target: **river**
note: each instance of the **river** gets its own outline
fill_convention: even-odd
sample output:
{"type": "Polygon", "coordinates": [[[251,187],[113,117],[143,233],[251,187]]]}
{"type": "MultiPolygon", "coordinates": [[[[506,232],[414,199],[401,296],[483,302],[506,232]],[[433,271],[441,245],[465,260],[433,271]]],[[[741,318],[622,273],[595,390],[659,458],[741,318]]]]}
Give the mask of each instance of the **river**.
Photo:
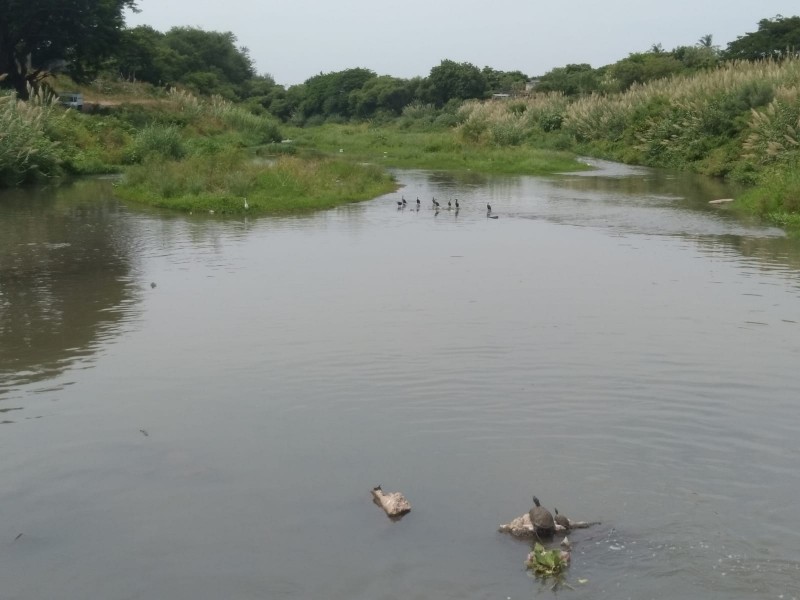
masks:
{"type": "Polygon", "coordinates": [[[0,595],[4,600],[243,599],[517,599],[554,597],[549,584],[536,581],[522,567],[529,545],[497,532],[497,526],[529,510],[533,494],[571,518],[602,523],[571,534],[573,558],[562,594],[579,599],[739,599],[800,597],[800,242],[707,202],[732,193],[716,181],[594,161],[599,171],[551,177],[492,177],[400,170],[398,193],[303,217],[226,219],[215,215],[178,215],[118,202],[110,180],[1,192],[0,208],[0,595]],[[371,502],[370,489],[376,485],[405,493],[414,509],[393,523],[371,502]],[[431,210],[433,196],[443,205],[458,198],[461,210],[431,210]],[[400,195],[422,208],[396,209],[400,195]]]}

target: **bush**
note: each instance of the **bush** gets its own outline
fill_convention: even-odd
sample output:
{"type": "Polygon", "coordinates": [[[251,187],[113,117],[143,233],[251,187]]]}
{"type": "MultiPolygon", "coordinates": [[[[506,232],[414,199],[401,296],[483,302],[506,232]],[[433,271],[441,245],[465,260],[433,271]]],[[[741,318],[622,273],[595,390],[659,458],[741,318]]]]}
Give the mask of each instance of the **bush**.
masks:
{"type": "Polygon", "coordinates": [[[164,125],[151,124],[144,128],[135,135],[127,156],[127,163],[138,163],[151,158],[158,157],[176,160],[183,158],[186,153],[179,129],[176,125],[162,126],[164,125]]]}

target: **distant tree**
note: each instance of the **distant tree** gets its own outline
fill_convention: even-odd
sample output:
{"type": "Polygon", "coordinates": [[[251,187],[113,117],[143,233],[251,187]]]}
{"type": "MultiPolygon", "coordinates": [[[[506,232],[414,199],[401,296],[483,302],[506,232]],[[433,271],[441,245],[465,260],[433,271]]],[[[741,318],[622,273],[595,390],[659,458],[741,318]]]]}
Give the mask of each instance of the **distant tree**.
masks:
{"type": "Polygon", "coordinates": [[[569,64],[564,67],[555,68],[539,78],[536,90],[543,92],[557,91],[569,95],[589,94],[600,89],[600,72],[594,69],[588,64],[569,64]]]}
{"type": "Polygon", "coordinates": [[[693,46],[680,46],[672,50],[670,54],[684,65],[685,69],[692,72],[712,68],[716,66],[719,61],[719,52],[713,46],[699,45],[693,46]]]}
{"type": "Polygon", "coordinates": [[[305,96],[300,107],[303,116],[307,118],[316,115],[327,117],[338,115],[345,118],[353,117],[353,108],[350,96],[352,92],[361,89],[367,81],[376,77],[375,72],[360,67],[337,72],[316,75],[305,81],[305,96]]]}
{"type": "Polygon", "coordinates": [[[235,35],[230,32],[205,31],[199,28],[187,27],[173,27],[163,37],[164,44],[179,58],[164,74],[164,79],[176,83],[182,83],[193,86],[198,92],[229,94],[231,90],[241,97],[245,83],[254,76],[254,68],[247,49],[243,47],[237,48],[235,35]]]}
{"type": "Polygon", "coordinates": [[[632,53],[628,57],[609,66],[607,73],[610,78],[615,81],[619,91],[624,91],[635,83],[641,83],[670,76],[685,70],[683,64],[670,53],[660,50],[641,53],[632,53]]]}
{"type": "Polygon", "coordinates": [[[179,56],[164,43],[164,34],[149,26],[139,26],[134,28],[123,30],[112,64],[122,78],[129,80],[139,80],[157,84],[161,83],[166,77],[165,72],[175,72],[179,56]]]}
{"type": "Polygon", "coordinates": [[[366,81],[361,89],[352,91],[350,95],[351,113],[358,118],[367,118],[381,113],[399,116],[404,108],[412,99],[411,93],[405,80],[386,75],[372,78],[366,81]]]}
{"type": "Polygon", "coordinates": [[[487,89],[490,93],[511,93],[524,90],[525,85],[530,78],[519,70],[507,72],[496,70],[486,65],[482,70],[482,73],[486,79],[487,89]]]}
{"type": "Polygon", "coordinates": [[[713,38],[712,34],[707,34],[703,36],[698,40],[697,46],[701,47],[710,48],[714,47],[712,42],[713,38]]]}
{"type": "Polygon", "coordinates": [[[775,18],[759,20],[757,31],[746,34],[729,43],[723,54],[724,58],[729,59],[760,60],[767,58],[782,58],[788,53],[794,53],[800,50],[800,16],[784,17],[778,14],[775,18]]]}
{"type": "Polygon", "coordinates": [[[28,78],[57,61],[63,62],[70,73],[76,78],[84,78],[93,72],[116,49],[124,23],[123,9],[127,8],[136,9],[136,0],[0,0],[0,74],[7,74],[4,84],[14,88],[20,98],[26,99],[28,78]]]}
{"type": "Polygon", "coordinates": [[[451,60],[444,60],[437,66],[432,68],[428,79],[428,85],[425,93],[429,96],[426,100],[432,102],[439,108],[451,100],[479,99],[485,97],[487,90],[487,81],[485,76],[478,67],[466,62],[462,63],[457,63],[451,60]]]}

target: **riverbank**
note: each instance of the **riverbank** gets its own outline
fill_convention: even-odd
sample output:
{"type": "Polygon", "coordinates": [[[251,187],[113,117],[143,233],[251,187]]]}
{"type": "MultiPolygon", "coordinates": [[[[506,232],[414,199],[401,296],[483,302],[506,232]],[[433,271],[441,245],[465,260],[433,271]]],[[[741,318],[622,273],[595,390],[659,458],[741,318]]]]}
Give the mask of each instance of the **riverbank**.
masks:
{"type": "Polygon", "coordinates": [[[558,94],[541,94],[498,101],[469,101],[455,107],[409,106],[400,118],[357,123],[332,123],[303,127],[281,123],[263,110],[260,114],[217,97],[200,98],[181,91],[159,92],[133,86],[108,90],[108,95],[86,96],[94,108],[90,115],[37,102],[19,103],[9,95],[0,98],[0,124],[6,134],[0,141],[0,184],[10,186],[48,180],[62,176],[120,172],[126,174],[116,189],[127,200],[188,211],[199,210],[233,213],[246,210],[276,214],[314,210],[365,199],[391,191],[395,184],[378,170],[389,167],[491,173],[543,175],[586,168],[574,159],[578,154],[673,170],[685,170],[738,183],[746,189],[727,210],[753,214],[795,233],[800,232],[800,154],[797,125],[800,120],[800,97],[790,91],[800,80],[800,60],[786,60],[780,63],[730,63],[714,71],[638,85],[621,94],[571,98],[558,94]]]}
{"type": "Polygon", "coordinates": [[[0,180],[6,186],[53,181],[61,177],[114,173],[124,174],[114,191],[124,200],[184,211],[210,211],[221,213],[279,214],[300,213],[373,198],[397,188],[386,167],[542,175],[585,168],[569,152],[505,146],[465,140],[450,126],[430,127],[423,123],[403,128],[396,123],[340,125],[334,124],[304,128],[284,126],[267,114],[257,114],[217,97],[201,98],[176,90],[159,96],[130,94],[128,102],[117,92],[111,99],[88,97],[93,109],[89,114],[42,102],[18,102],[9,94],[1,98],[0,121],[8,133],[0,142],[7,147],[0,157],[0,180]]]}

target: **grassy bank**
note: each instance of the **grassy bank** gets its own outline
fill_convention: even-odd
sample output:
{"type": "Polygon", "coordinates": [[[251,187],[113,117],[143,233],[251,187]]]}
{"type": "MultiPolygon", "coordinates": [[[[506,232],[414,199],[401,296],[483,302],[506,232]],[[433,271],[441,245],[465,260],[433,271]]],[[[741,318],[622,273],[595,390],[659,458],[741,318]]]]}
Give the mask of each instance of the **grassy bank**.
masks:
{"type": "Polygon", "coordinates": [[[328,208],[344,203],[373,198],[397,187],[384,167],[397,167],[501,173],[544,174],[581,168],[569,153],[516,145],[512,146],[463,138],[451,123],[431,125],[427,111],[379,126],[369,123],[296,128],[280,125],[270,115],[257,115],[218,97],[202,99],[178,90],[155,98],[151,91],[127,97],[116,88],[110,99],[86,94],[93,110],[83,113],[51,105],[18,102],[9,94],[1,99],[0,118],[7,133],[0,141],[0,178],[4,185],[13,185],[68,176],[117,172],[125,173],[115,192],[123,199],[179,210],[222,213],[283,214],[328,208]],[[293,143],[277,143],[289,136],[293,143]]]}
{"type": "Polygon", "coordinates": [[[351,160],[367,162],[389,167],[441,170],[467,170],[486,173],[527,174],[538,175],[586,168],[575,161],[574,153],[538,148],[528,145],[501,145],[489,142],[466,140],[454,128],[402,128],[395,124],[385,124],[378,126],[368,123],[357,124],[331,124],[306,128],[285,128],[286,133],[301,151],[313,149],[332,155],[339,154],[351,160]]]}
{"type": "Polygon", "coordinates": [[[688,170],[752,186],[750,191],[737,200],[739,209],[753,212],[781,226],[796,227],[800,210],[796,172],[800,156],[800,57],[781,61],[729,62],[714,70],[636,85],[622,94],[594,95],[571,99],[559,94],[544,94],[501,102],[467,102],[459,112],[459,131],[468,139],[531,143],[536,146],[559,148],[624,162],[671,169],[688,170]]]}
{"type": "Polygon", "coordinates": [[[117,194],[122,198],[161,207],[191,212],[212,212],[226,214],[269,214],[273,215],[299,213],[330,208],[346,203],[369,199],[396,189],[395,181],[380,167],[359,164],[330,158],[304,159],[293,157],[281,157],[271,161],[255,160],[242,152],[226,152],[203,156],[193,156],[181,161],[151,161],[128,170],[124,179],[117,189],[117,194]]]}
{"type": "Polygon", "coordinates": [[[380,168],[390,167],[516,174],[546,174],[583,168],[573,158],[578,153],[649,166],[688,170],[745,184],[751,188],[737,200],[737,209],[753,212],[780,226],[796,229],[800,220],[800,183],[796,174],[800,159],[800,57],[777,62],[730,62],[715,70],[636,85],[624,93],[570,98],[554,93],[497,101],[468,102],[439,109],[419,104],[408,105],[400,118],[361,123],[330,123],[302,128],[281,124],[267,114],[258,115],[218,97],[202,99],[183,92],[133,94],[132,90],[113,89],[113,100],[91,99],[96,110],[89,115],[42,104],[16,102],[9,94],[0,99],[0,185],[12,185],[73,174],[126,172],[118,193],[127,199],[185,210],[243,211],[246,196],[251,212],[280,213],[309,210],[367,198],[389,191],[393,184],[380,168]]]}

